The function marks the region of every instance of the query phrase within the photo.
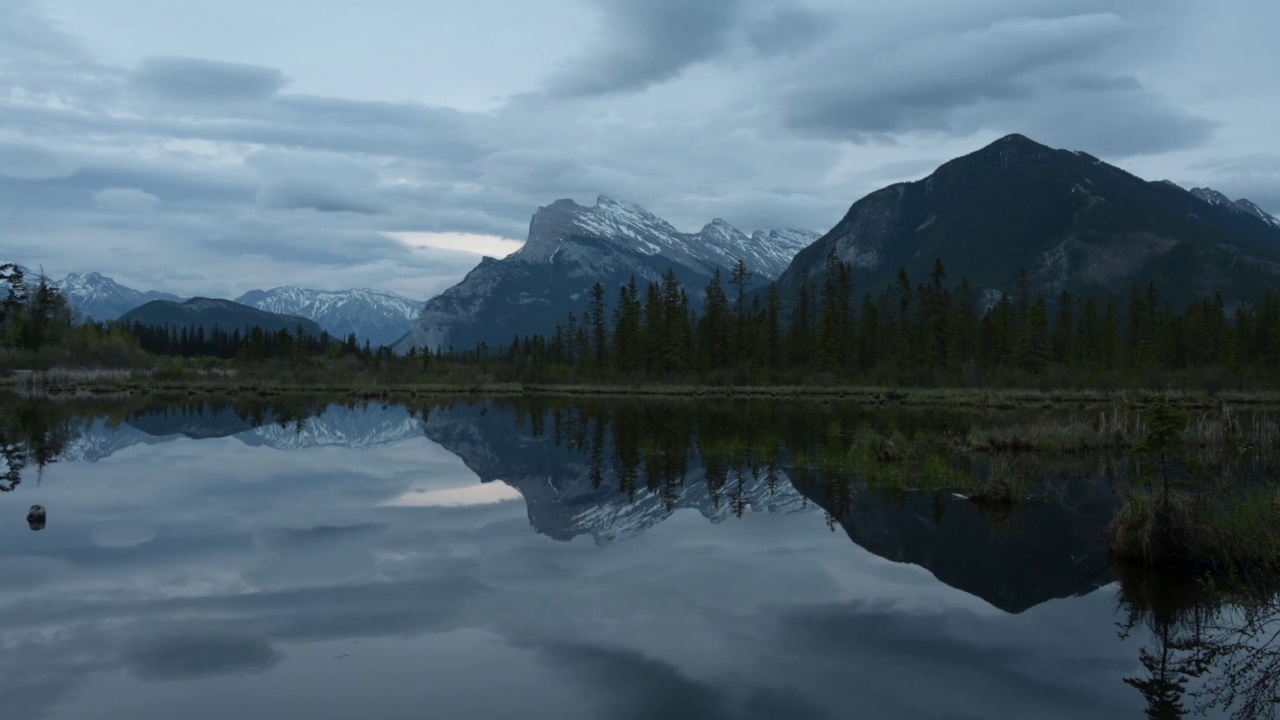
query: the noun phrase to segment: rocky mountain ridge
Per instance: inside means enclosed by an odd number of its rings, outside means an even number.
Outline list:
[[[945,163],[925,179],[891,185],[859,199],[832,230],[799,254],[778,281],[785,295],[794,297],[805,280],[822,277],[829,252],[853,266],[856,287],[874,292],[893,284],[900,267],[917,283],[929,277],[936,257],[946,264],[949,285],[967,277],[976,293],[1012,291],[1020,270],[1027,269],[1036,290],[1053,296],[1066,289],[1078,295],[1107,295],[1134,283],[1155,282],[1175,306],[1220,292],[1228,302],[1254,299],[1280,279],[1280,226],[1246,209],[1253,203],[1234,203],[1217,194],[1189,192],[1168,181],[1148,182],[1083,152],[1053,149],[1019,135],[1009,135],[977,151]]]
[[[817,234],[801,230],[768,230],[747,235],[721,220],[714,220],[695,233],[683,233],[644,208],[601,195],[594,206],[583,206],[566,198],[539,209],[531,219],[527,242],[521,249],[504,259],[486,258],[458,284],[428,302],[414,329],[394,347],[401,353],[413,348],[471,350],[481,343],[501,347],[516,335],[548,333],[571,312],[580,313],[586,306],[589,290],[599,280],[613,301],[619,288],[633,277],[642,286],[671,270],[686,288],[694,304],[701,304],[698,294],[717,270],[727,279],[729,270],[742,259],[759,284],[774,279],[799,250],[817,238]]]
[[[424,303],[389,292],[364,288],[338,291],[321,291],[289,286],[265,290],[253,290],[237,298],[236,302],[273,313],[303,317],[314,321],[336,338],[344,338],[353,333],[362,341],[367,340],[374,346],[389,345],[406,334],[421,315]]]

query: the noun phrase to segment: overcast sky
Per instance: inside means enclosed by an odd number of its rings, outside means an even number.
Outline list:
[[[718,216],[743,229],[786,226],[825,231],[862,195],[891,182],[923,177],[939,163],[1014,131],[1055,146],[1085,150],[1148,178],[1215,187],[1280,214],[1280,73],[1280,3],[1244,0],[1211,3],[1176,0],[902,0],[793,2],[785,0],[361,0],[0,0],[0,254],[53,274],[98,270],[136,288],[225,296],[289,283],[329,290],[368,285],[424,299],[453,283],[485,254],[504,255],[523,239],[533,210],[564,196],[589,205],[600,192],[636,202],[689,231]]]

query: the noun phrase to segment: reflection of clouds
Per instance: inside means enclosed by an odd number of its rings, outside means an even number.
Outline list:
[[[828,713],[791,689],[782,690],[762,685],[756,687],[754,678],[733,682],[710,682],[693,678],[674,665],[629,649],[552,641],[538,648],[552,668],[568,675],[587,689],[598,709],[598,716],[631,720],[664,720],[668,718],[698,718],[704,720],[786,718],[797,720],[815,720],[832,716]]]
[[[91,540],[96,544],[105,548],[126,548],[138,546],[153,540],[156,536],[154,529],[147,526],[105,525],[94,529],[91,534]]]
[[[477,505],[485,505],[523,499],[522,495],[515,488],[500,482],[490,482],[482,484],[459,488],[426,491],[422,490],[414,490],[398,496],[384,503],[386,507],[461,507]]]
[[[697,512],[678,512],[642,535],[601,548],[587,542],[556,543],[531,531],[524,503],[499,500],[512,489],[500,482],[482,484],[452,456],[425,440],[363,450],[324,446],[286,453],[225,440],[181,440],[117,454],[108,465],[54,464],[41,487],[41,502],[59,508],[59,534],[34,537],[19,522],[0,527],[0,544],[15,555],[0,565],[0,671],[7,705],[26,717],[90,717],[106,699],[123,712],[138,708],[130,689],[147,680],[187,679],[136,693],[167,692],[178,701],[215,692],[228,675],[261,671],[266,687],[287,676],[298,693],[348,697],[351,687],[377,687],[360,712],[372,718],[403,714],[399,699],[430,686],[432,707],[475,710],[478,681],[436,670],[460,653],[525,675],[486,674],[483,695],[520,693],[537,717],[869,717],[993,717],[1008,708],[1045,717],[1118,716],[1137,706],[1121,679],[1137,648],[1116,644],[1110,622],[1112,591],[1042,606],[1014,618],[928,578],[927,573],[869,556],[812,515],[749,514],[714,525]],[[103,548],[92,529],[105,517],[118,534],[119,546]],[[156,540],[125,547],[129,528],[153,528]],[[192,707],[191,718],[217,717],[222,705]],[[350,678],[333,668],[360,667]]]
[[[143,642],[125,652],[124,661],[138,677],[148,680],[187,680],[220,675],[263,672],[275,666],[282,658],[265,639],[250,637],[224,636],[209,634],[190,634],[163,637]]]

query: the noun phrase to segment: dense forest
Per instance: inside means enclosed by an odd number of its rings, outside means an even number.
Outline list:
[[[673,273],[642,286],[635,279],[611,292],[597,282],[584,306],[549,333],[516,337],[503,347],[413,349],[404,359],[352,336],[342,339],[302,332],[170,327],[78,322],[57,289],[42,279],[30,284],[15,265],[0,266],[0,281],[9,287],[0,309],[0,340],[10,368],[18,356],[38,365],[65,364],[137,367],[162,356],[251,365],[274,362],[294,367],[339,360],[393,373],[396,380],[447,379],[450,367],[497,381],[536,383],[804,384],[851,385],[1108,387],[1112,386],[1267,387],[1277,384],[1274,369],[1280,362],[1280,289],[1268,290],[1256,304],[1227,307],[1220,297],[1206,298],[1175,311],[1155,284],[1134,285],[1118,296],[1077,298],[1064,291],[1051,298],[1035,292],[1025,271],[1012,294],[977,293],[964,278],[953,285],[940,258],[926,281],[915,282],[902,270],[893,286],[873,296],[854,287],[851,267],[829,256],[821,281],[805,281],[795,298],[782,298],[776,286],[754,288],[750,270],[741,261],[726,278],[717,273],[702,292],[701,311]]]
[[[1065,291],[1052,298],[1033,293],[1028,275],[1023,271],[1014,294],[980,297],[965,279],[951,286],[941,258],[926,282],[915,283],[901,270],[894,286],[875,296],[856,292],[850,267],[830,257],[822,283],[806,282],[792,303],[784,302],[775,287],[751,293],[751,271],[740,263],[726,279],[717,274],[705,290],[703,312],[692,312],[688,293],[671,274],[642,288],[634,282],[620,288],[612,305],[598,283],[583,313],[570,315],[549,337],[534,335],[515,339],[497,354],[522,364],[529,377],[616,378],[774,383],[809,379],[847,383],[900,383],[941,387],[1046,378],[1060,384],[1129,381],[1171,373],[1194,373],[1198,382],[1222,382],[1250,377],[1264,383],[1280,361],[1280,294],[1271,289],[1254,305],[1227,309],[1220,297],[1203,299],[1176,313],[1155,284],[1131,286],[1121,297],[1077,298]],[[475,351],[482,357],[492,351],[482,347]]]

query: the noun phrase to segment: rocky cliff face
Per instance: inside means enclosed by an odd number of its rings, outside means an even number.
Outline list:
[[[415,348],[471,350],[481,343],[503,347],[517,335],[548,333],[571,312],[580,313],[586,306],[589,290],[596,281],[603,283],[612,301],[618,288],[634,276],[641,285],[658,279],[671,269],[694,297],[717,271],[726,272],[741,259],[761,282],[775,278],[795,254],[818,235],[800,230],[765,230],[748,236],[720,220],[713,221],[696,233],[683,233],[643,208],[602,195],[593,207],[581,206],[571,200],[560,200],[538,210],[531,220],[528,238],[522,249],[502,260],[486,258],[463,281],[428,302],[413,330],[395,346],[400,353]]]

